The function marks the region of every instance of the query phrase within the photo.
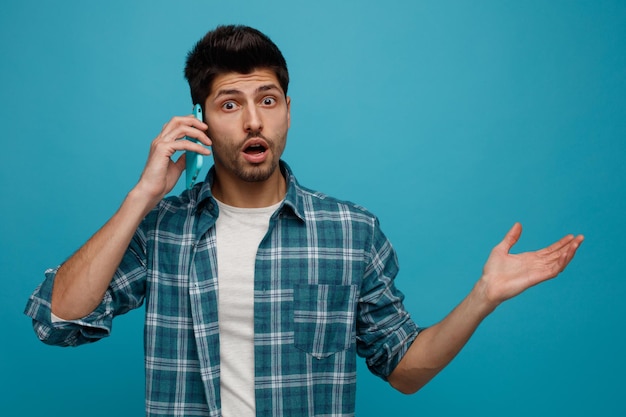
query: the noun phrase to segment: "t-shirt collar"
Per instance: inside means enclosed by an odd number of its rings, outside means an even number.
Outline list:
[[[279,164],[281,171],[286,178],[287,190],[284,201],[279,210],[283,210],[288,206],[297,217],[303,220],[305,219],[304,212],[304,206],[302,194],[303,192],[301,187],[297,181],[291,169],[287,163],[281,160]],[[207,174],[205,180],[202,184],[197,199],[197,211],[202,210],[207,204],[215,208],[217,204],[211,190],[213,182],[215,178],[215,168],[213,165]]]

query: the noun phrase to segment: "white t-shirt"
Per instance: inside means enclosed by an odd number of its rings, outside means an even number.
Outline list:
[[[268,231],[270,218],[281,203],[265,208],[237,208],[218,202],[220,212],[216,224],[217,264],[218,274],[218,313],[220,344],[221,390],[222,416],[227,417],[255,417],[254,367],[254,272],[256,256],[259,245]]]

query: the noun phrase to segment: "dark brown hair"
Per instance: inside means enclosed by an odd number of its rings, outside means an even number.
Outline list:
[[[220,26],[209,32],[199,41],[187,55],[185,70],[185,77],[189,84],[193,103],[199,103],[203,108],[206,99],[210,94],[213,80],[218,75],[230,72],[247,74],[257,69],[269,69],[274,72],[285,95],[287,94],[289,78],[286,62],[280,50],[266,35],[251,27],[238,25],[230,25],[226,26]]]

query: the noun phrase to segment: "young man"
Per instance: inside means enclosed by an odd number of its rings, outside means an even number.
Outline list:
[[[186,70],[193,101],[204,106],[204,123],[191,116],[173,117],[154,141],[142,176],[113,217],[88,242],[60,267],[46,272],[46,280],[33,292],[26,309],[40,338],[48,344],[75,345],[95,341],[109,334],[113,318],[145,303],[146,410],[148,415],[274,416],[349,416],[355,414],[356,354],[365,357],[369,368],[401,392],[412,393],[424,385],[458,353],[481,321],[503,301],[540,282],[558,275],[573,257],[583,237],[568,236],[538,252],[512,255],[508,253],[522,232],[518,223],[492,251],[481,277],[469,295],[442,322],[423,330],[416,326],[403,307],[403,295],[393,286],[397,270],[396,255],[372,214],[360,207],[299,186],[290,168],[280,160],[290,124],[287,65],[280,51],[265,35],[249,27],[225,26],[208,33],[189,54]],[[215,164],[204,181],[177,197],[166,198],[185,168],[185,156],[171,160],[176,151],[193,151],[207,156],[211,145]],[[184,140],[185,136],[197,139],[200,143]]]

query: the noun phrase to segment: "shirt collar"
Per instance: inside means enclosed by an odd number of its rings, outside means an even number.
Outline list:
[[[281,160],[278,165],[286,179],[287,190],[284,201],[278,211],[283,211],[286,207],[290,208],[296,216],[302,220],[305,220],[304,212],[303,189],[299,184],[288,164]],[[213,165],[207,174],[205,181],[201,184],[197,184],[200,188],[197,199],[197,204],[195,212],[199,212],[207,205],[210,209],[217,206],[217,204],[211,190],[215,177],[215,168]]]

